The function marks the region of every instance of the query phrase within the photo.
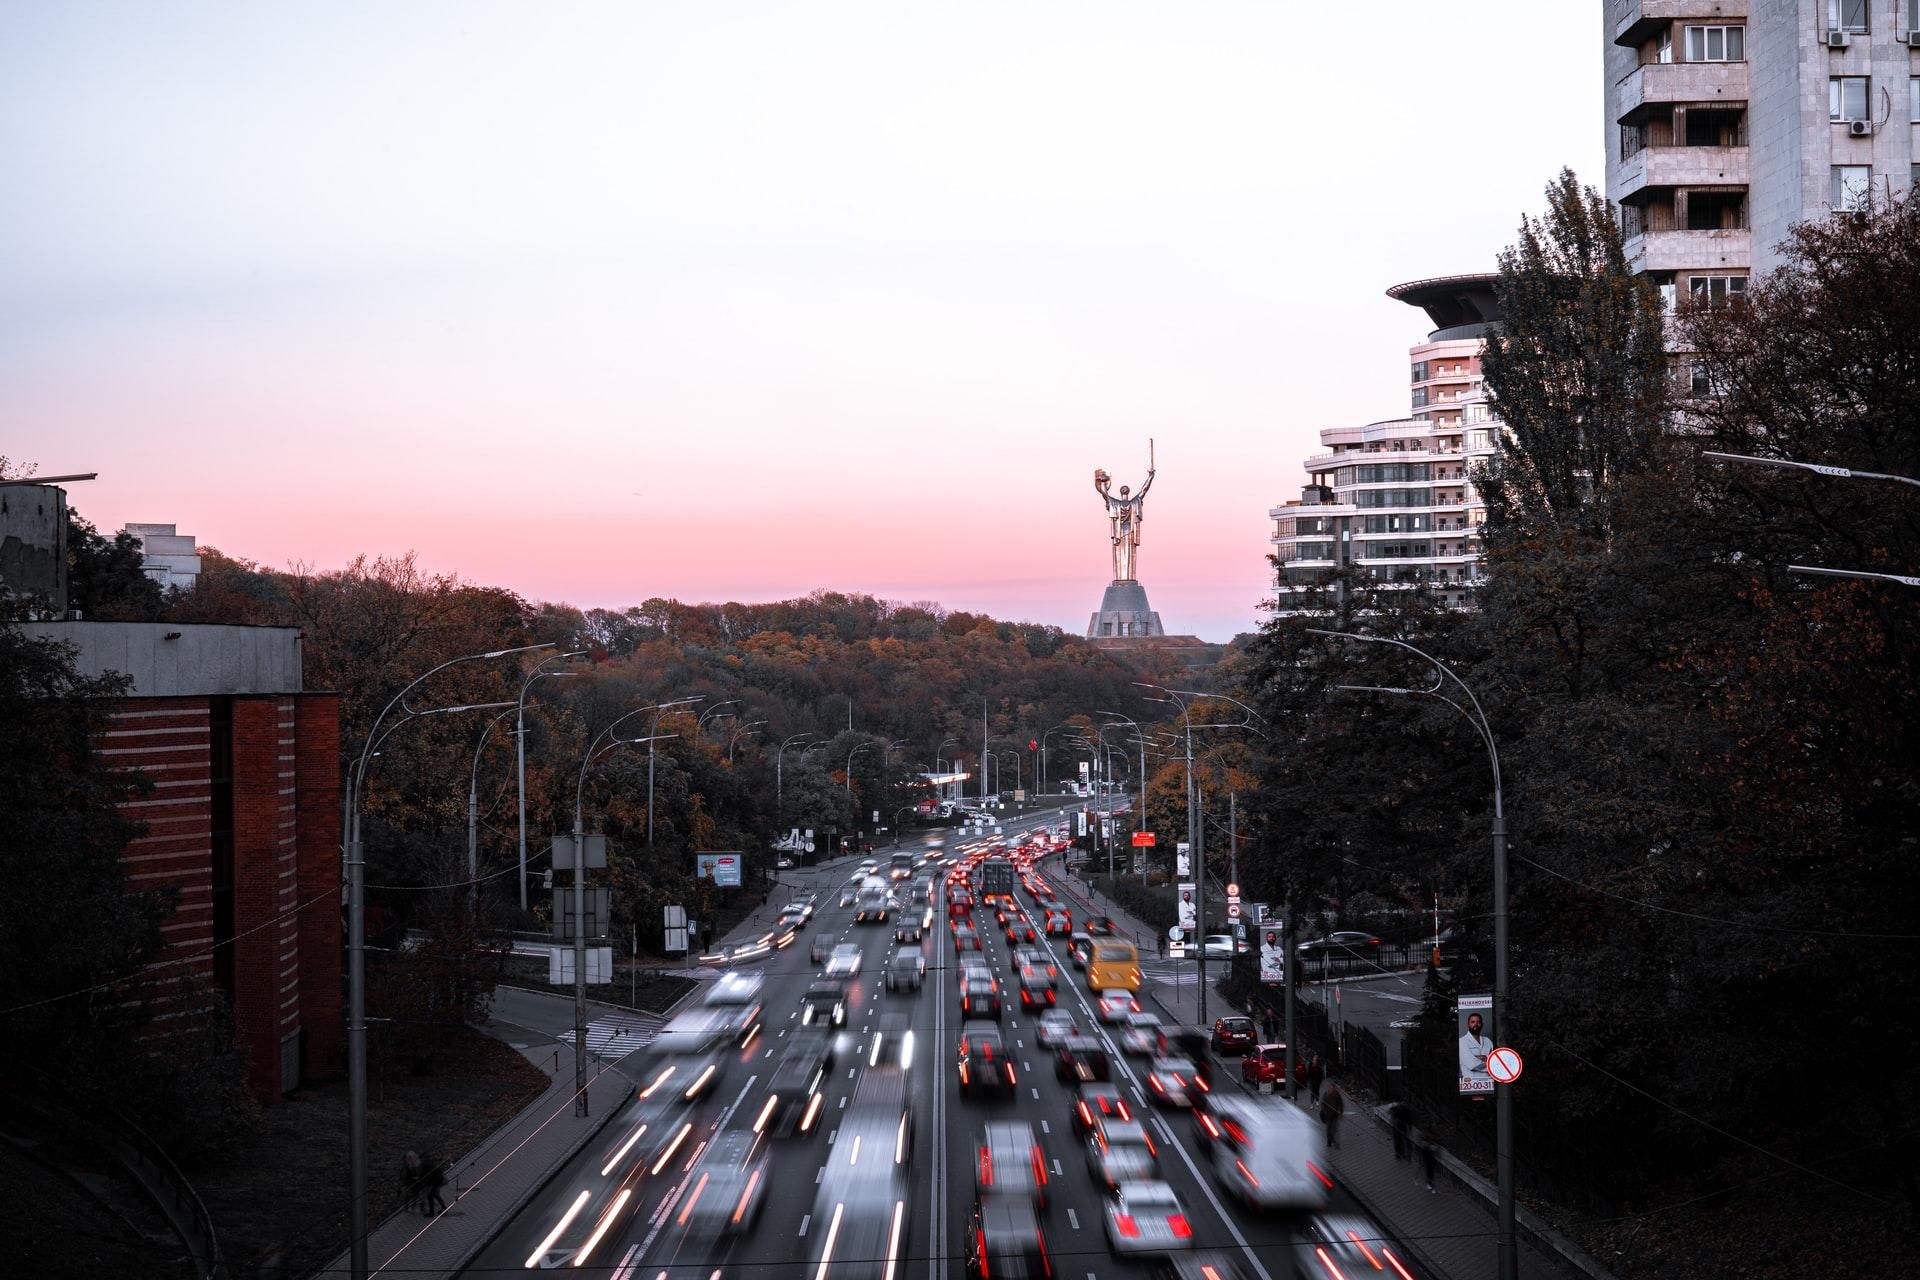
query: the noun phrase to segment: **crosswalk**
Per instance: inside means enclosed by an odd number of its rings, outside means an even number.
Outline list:
[[[1142,978],[1157,985],[1179,987],[1198,984],[1199,978],[1197,966],[1190,962],[1167,960],[1143,960],[1141,964]]]
[[[592,1056],[618,1058],[652,1042],[663,1021],[659,1016],[641,1013],[617,1013],[596,1018],[585,1025],[586,1052]],[[568,1032],[558,1037],[563,1044],[573,1045],[573,1034]]]

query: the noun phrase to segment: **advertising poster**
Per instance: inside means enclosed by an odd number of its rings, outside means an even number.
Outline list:
[[[1198,905],[1196,899],[1196,884],[1183,882],[1178,885],[1178,925],[1190,935],[1196,934],[1198,929]]]
[[[1191,867],[1190,844],[1182,840],[1176,844],[1176,866],[1175,873],[1177,877],[1185,878],[1192,875]]]
[[[717,887],[739,887],[742,882],[741,878],[742,858],[739,853],[696,853],[696,879],[710,879]]]
[[[1262,982],[1279,984],[1285,981],[1285,943],[1280,929],[1268,927],[1260,931],[1260,975]]]
[[[1462,1095],[1489,1094],[1495,1092],[1495,1083],[1487,1073],[1486,1062],[1496,1045],[1492,1037],[1492,997],[1486,994],[1459,996],[1456,1008],[1458,1037],[1459,1091]]]

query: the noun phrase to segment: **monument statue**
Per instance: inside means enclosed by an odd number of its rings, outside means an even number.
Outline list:
[[[1143,504],[1155,476],[1153,443],[1150,439],[1147,479],[1137,494],[1130,494],[1129,486],[1122,484],[1116,497],[1111,491],[1111,478],[1105,470],[1097,468],[1094,473],[1094,486],[1104,501],[1110,520],[1114,581],[1136,582],[1140,531],[1144,519]]]

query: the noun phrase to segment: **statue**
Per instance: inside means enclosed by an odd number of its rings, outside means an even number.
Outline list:
[[[1114,581],[1134,581],[1137,577],[1138,550],[1140,543],[1140,527],[1143,522],[1143,503],[1155,475],[1153,443],[1150,439],[1149,464],[1146,480],[1138,494],[1130,494],[1129,486],[1121,485],[1117,497],[1110,492],[1111,478],[1104,469],[1096,469],[1093,484],[1105,503],[1110,520]]]

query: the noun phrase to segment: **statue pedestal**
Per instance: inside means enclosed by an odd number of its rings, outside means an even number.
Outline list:
[[[1144,587],[1136,580],[1114,580],[1106,589],[1100,609],[1091,616],[1087,636],[1089,640],[1115,639],[1129,637],[1162,637],[1166,634],[1157,613],[1151,609]]]

